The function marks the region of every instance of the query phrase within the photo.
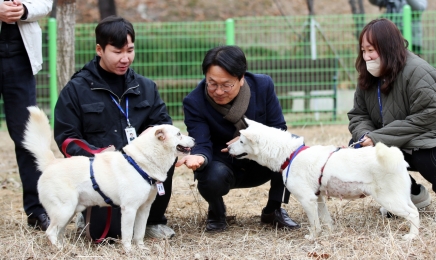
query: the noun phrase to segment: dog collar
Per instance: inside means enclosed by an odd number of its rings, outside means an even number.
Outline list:
[[[156,180],[151,178],[146,172],[142,170],[132,158],[126,154],[123,154],[124,156],[127,160],[137,171],[150,185],[152,185],[158,181]]]

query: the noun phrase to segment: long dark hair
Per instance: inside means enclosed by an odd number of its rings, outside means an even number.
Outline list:
[[[379,78],[373,76],[367,71],[366,62],[363,57],[363,53],[360,49],[364,36],[378,53],[380,58],[380,63],[381,67],[380,76],[383,80],[380,88],[382,93],[387,94],[391,91],[394,82],[399,74],[403,69],[406,63],[408,42],[403,37],[401,33],[394,23],[389,20],[384,18],[380,18],[372,21],[365,26],[359,37],[359,51],[355,66],[359,75],[358,80],[358,85],[361,89],[366,90],[372,87],[377,86]]]

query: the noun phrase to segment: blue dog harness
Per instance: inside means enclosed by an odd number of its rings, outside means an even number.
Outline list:
[[[90,158],[90,178],[92,182],[92,186],[94,190],[98,192],[105,202],[115,208],[117,208],[120,206],[115,205],[112,200],[103,193],[100,188],[95,179],[94,174],[93,168],[92,166],[94,159],[93,157]],[[141,169],[135,161],[129,156],[125,154],[122,155],[126,158],[126,159],[136,170],[143,178],[145,180],[151,185],[155,184],[157,181],[149,176],[145,171]]]

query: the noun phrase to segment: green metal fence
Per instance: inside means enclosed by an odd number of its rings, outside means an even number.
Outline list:
[[[277,94],[289,125],[306,125],[324,123],[347,123],[346,112],[351,108],[357,75],[353,65],[359,49],[357,35],[366,23],[380,15],[366,15],[362,16],[344,15],[276,17],[256,17],[236,18],[226,21],[206,22],[134,23],[136,34],[135,48],[136,56],[132,66],[135,71],[155,81],[173,119],[183,120],[182,100],[196,85],[203,77],[201,70],[201,62],[207,50],[215,46],[234,43],[242,48],[246,54],[248,62],[248,70],[257,73],[269,74],[274,80]],[[76,69],[79,69],[95,56],[95,44],[94,29],[97,24],[76,24]],[[435,23],[436,11],[425,11],[422,16],[424,43],[421,56],[431,64],[436,65]],[[48,61],[47,44],[44,48],[45,66],[37,76],[38,105],[45,107],[49,112]],[[410,29],[407,20],[402,29]],[[403,20],[401,15],[390,19]],[[46,29],[46,22],[42,22],[41,26]]]

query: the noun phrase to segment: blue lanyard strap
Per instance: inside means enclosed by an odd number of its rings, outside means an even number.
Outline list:
[[[117,101],[111,93],[111,95],[112,101],[116,104],[119,109],[123,114],[126,118],[127,120],[127,124],[130,128],[131,126],[129,119],[128,110],[129,112],[128,105],[128,97],[126,97],[126,111],[125,113],[121,106]]]
[[[380,82],[379,80],[377,89],[378,91],[378,99],[380,114],[382,122],[382,126],[384,127],[384,123],[382,111],[382,104],[381,97],[380,86]]]

